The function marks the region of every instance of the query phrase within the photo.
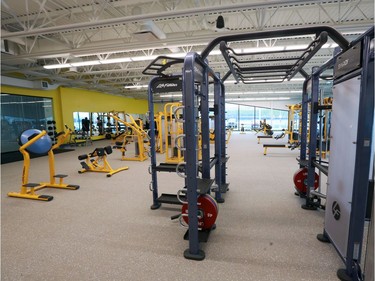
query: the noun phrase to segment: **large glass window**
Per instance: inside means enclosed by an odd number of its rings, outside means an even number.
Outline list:
[[[252,106],[239,105],[240,119],[241,128],[243,126],[245,131],[252,130],[254,127],[254,107]]]
[[[273,110],[272,113],[272,122],[271,124],[273,128],[273,130],[279,130],[279,131],[284,129],[287,130],[288,128],[288,111],[284,110]]]
[[[225,105],[226,117],[226,127],[234,130],[238,130],[239,128],[239,106],[235,104],[230,104],[226,103]]]
[[[37,129],[42,130],[47,129],[47,121],[53,121],[53,116],[52,99],[50,98],[35,97],[19,95],[3,94],[2,92],[1,97],[1,153],[16,151],[20,148],[17,140],[21,133],[27,129]]]
[[[225,107],[226,113],[226,127],[231,128],[235,130],[239,130],[243,126],[246,131],[251,130],[259,129],[261,121],[266,123],[272,126],[273,130],[280,131],[283,129],[287,130],[288,126],[288,110],[283,110],[260,107],[257,107],[245,105],[232,104],[226,103]]]

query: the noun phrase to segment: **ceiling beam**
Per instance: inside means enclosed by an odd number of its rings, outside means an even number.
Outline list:
[[[294,5],[300,5],[313,3],[315,4],[323,1],[306,0],[302,1],[296,0],[290,0],[285,4],[281,1],[272,1],[253,3],[245,3],[226,5],[193,8],[189,9],[168,11],[163,12],[128,16],[108,19],[95,21],[70,24],[43,28],[35,28],[23,31],[14,32],[10,32],[2,34],[2,39],[7,39],[17,37],[35,36],[37,35],[57,33],[65,31],[85,29],[90,28],[94,28],[107,25],[113,25],[131,23],[141,21],[186,16],[194,16],[206,13],[218,13],[233,10],[265,8],[275,6]]]

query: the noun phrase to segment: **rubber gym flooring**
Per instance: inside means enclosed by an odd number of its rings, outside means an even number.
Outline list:
[[[220,204],[216,230],[211,233],[208,243],[201,245],[207,257],[201,262],[184,259],[183,252],[188,246],[188,242],[182,239],[186,230],[170,218],[181,210],[173,205],[164,205],[158,210],[151,210],[152,195],[149,189],[150,176],[148,172],[149,160],[142,162],[120,161],[120,151],[115,151],[107,158],[113,168],[129,165],[129,170],[123,171],[108,178],[102,173],[77,174],[81,167],[76,156],[91,152],[94,148],[109,145],[110,141],[101,141],[85,147],[78,147],[73,151],[56,155],[56,172],[69,175],[64,182],[81,185],[81,189],[74,191],[69,190],[43,189],[37,193],[55,196],[51,202],[45,202],[6,197],[8,191],[18,191],[21,183],[22,161],[1,165],[1,248],[2,260],[1,265],[2,281],[79,280],[182,280],[186,281],[225,280],[241,281],[284,280],[296,281],[307,280],[322,281],[337,280],[336,270],[344,265],[331,245],[321,243],[314,237],[323,230],[324,211],[308,211],[301,209],[302,199],[294,195],[292,177],[298,166],[296,161],[299,151],[282,148],[269,148],[267,156],[263,155],[262,143],[272,143],[276,140],[263,140],[258,145],[255,133],[248,132],[244,134],[233,133],[228,148],[228,180],[230,191],[224,195],[225,203]],[[42,182],[48,180],[48,157],[31,159],[30,182]],[[174,173],[158,173],[160,192],[176,193],[183,185],[183,180]],[[163,163],[163,155],[158,155],[159,161]]]

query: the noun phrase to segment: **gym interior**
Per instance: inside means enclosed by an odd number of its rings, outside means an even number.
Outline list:
[[[149,1],[12,1],[2,0],[1,68],[1,280],[257,280],[325,280],[374,280],[374,229],[372,217],[374,208],[374,2],[369,0],[355,1]]]

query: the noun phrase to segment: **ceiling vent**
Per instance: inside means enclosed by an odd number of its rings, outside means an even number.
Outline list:
[[[36,80],[38,81],[34,81],[34,88],[37,89],[41,89],[46,90],[50,88],[49,86],[50,86],[48,82],[49,81],[41,80]]]
[[[64,72],[68,74],[70,73],[73,74],[79,73],[77,67],[70,67],[68,71]]]
[[[152,21],[145,21],[141,26],[139,31],[134,33],[133,34],[134,38],[140,41],[155,41],[163,39],[167,38],[166,37],[165,33]]]
[[[3,53],[11,55],[16,55],[16,50],[15,52],[16,46],[16,44],[5,39],[4,39],[2,40],[1,41],[1,53]]]

